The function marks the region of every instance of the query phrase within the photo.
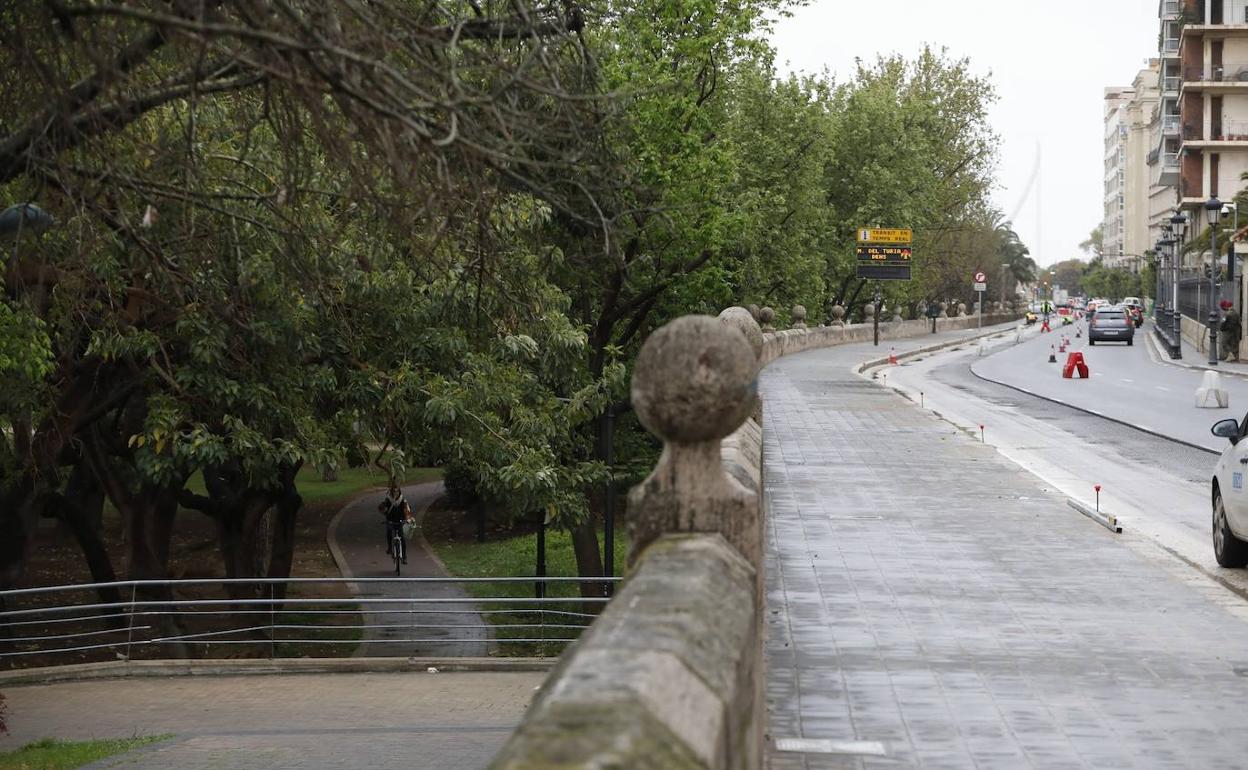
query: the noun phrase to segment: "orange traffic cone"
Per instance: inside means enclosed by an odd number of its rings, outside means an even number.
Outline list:
[[[1048,360],[1049,363],[1057,363],[1056,353],[1054,348],[1051,344],[1050,350],[1050,354]]]
[[[890,348],[888,363],[891,365],[896,365],[898,362],[895,352],[895,348]]]

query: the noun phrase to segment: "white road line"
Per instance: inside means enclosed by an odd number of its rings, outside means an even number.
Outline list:
[[[1169,392],[1169,388],[1168,388],[1161,386],[1155,386],[1154,385],[1155,389],[1163,391]]]
[[[1134,383],[1134,380],[1125,378],[1122,378],[1122,382],[1130,383]]]

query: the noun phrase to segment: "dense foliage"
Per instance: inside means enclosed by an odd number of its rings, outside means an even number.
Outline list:
[[[366,4],[252,0],[159,3],[132,0],[110,4],[25,4],[0,10],[0,202],[33,201],[56,217],[52,227],[5,230],[0,333],[0,565],[6,585],[19,579],[38,516],[60,516],[75,533],[97,578],[162,576],[178,509],[198,511],[218,524],[226,573],[288,575],[299,467],[443,465],[456,486],[498,517],[540,513],[573,533],[583,574],[600,570],[591,501],[607,480],[603,414],[627,409],[627,365],[647,332],[682,312],[716,312],[730,304],[806,305],[817,322],[837,303],[860,309],[866,284],[853,275],[853,230],[859,226],[906,226],[916,230],[915,281],[885,286],[887,299],[912,315],[920,301],[971,299],[970,275],[984,269],[1007,300],[1035,268],[1017,235],[988,204],[997,141],[986,119],[993,88],[963,61],[934,50],[864,64],[845,81],[778,73],[765,20],[785,10],[773,0],[639,0],[628,4],[537,5],[407,0]],[[128,553],[105,553],[98,535],[105,498],[123,515]],[[625,429],[621,465],[654,449]],[[201,474],[202,494],[187,488]]]

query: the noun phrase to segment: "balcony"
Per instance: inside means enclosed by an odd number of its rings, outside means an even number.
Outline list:
[[[1161,78],[1163,92],[1168,93],[1176,93],[1180,90],[1181,84],[1181,78],[1177,76],[1170,76]]]
[[[1182,11],[1180,0],[1162,0],[1159,14],[1161,19],[1173,19],[1179,17]]]
[[[1207,138],[1200,126],[1186,125],[1183,128],[1184,147],[1209,147],[1219,145],[1243,145],[1248,144],[1248,120],[1224,120],[1213,124]]]
[[[1248,63],[1229,63],[1223,65],[1210,67],[1196,66],[1184,68],[1182,75],[1183,79],[1182,88],[1183,92],[1240,93],[1248,92]]]
[[[1179,38],[1165,38],[1161,44],[1161,54],[1166,55],[1177,56],[1179,51]]]
[[[1180,129],[1180,116],[1176,114],[1164,115],[1161,118],[1161,129],[1163,133],[1170,134],[1177,134]]]

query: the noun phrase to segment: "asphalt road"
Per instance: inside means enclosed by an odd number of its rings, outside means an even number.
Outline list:
[[[983,441],[1048,483],[1056,491],[1089,504],[1097,502],[1094,485],[1101,484],[1100,508],[1118,517],[1124,528],[1121,540],[1142,549],[1159,547],[1195,568],[1199,577],[1248,598],[1248,572],[1218,568],[1213,558],[1210,533],[1209,481],[1216,456],[1211,452],[1176,443],[1072,407],[1044,400],[977,377],[985,370],[1004,374],[1038,392],[1066,387],[1062,394],[1082,407],[1102,409],[1127,422],[1154,427],[1182,422],[1182,416],[1208,433],[1208,426],[1229,410],[1195,410],[1190,396],[1173,391],[1169,402],[1159,390],[1137,400],[1122,382],[1158,370],[1158,376],[1200,378],[1200,373],[1151,362],[1142,345],[1093,348],[1101,379],[1073,383],[1046,369],[1048,340],[1029,331],[1021,344],[1014,344],[1015,335],[1000,338],[980,356],[975,348],[952,350],[874,372],[891,386],[976,437],[984,424]],[[1036,352],[1045,352],[1038,365],[1030,362]],[[1197,428],[1189,426],[1186,436],[1195,437]],[[1248,405],[1248,394],[1238,404]]]
[[[1134,345],[1129,347],[1121,343],[1100,343],[1089,347],[1086,337],[1075,339],[1075,325],[1048,334],[1031,333],[1023,342],[974,363],[972,369],[977,375],[1049,398],[1053,398],[1158,433],[1220,452],[1227,443],[1210,435],[1209,428],[1216,421],[1230,416],[1240,420],[1248,408],[1248,380],[1235,376],[1220,376],[1221,381],[1230,398],[1230,409],[1196,408],[1195,394],[1205,372],[1173,365],[1158,358],[1145,339],[1153,330],[1149,323],[1137,331]],[[1061,378],[1062,366],[1068,353],[1080,351],[1089,365],[1091,377],[1087,380]],[[1051,346],[1057,344],[1062,333],[1066,333],[1072,343],[1065,354],[1057,354],[1058,364],[1047,362]]]

